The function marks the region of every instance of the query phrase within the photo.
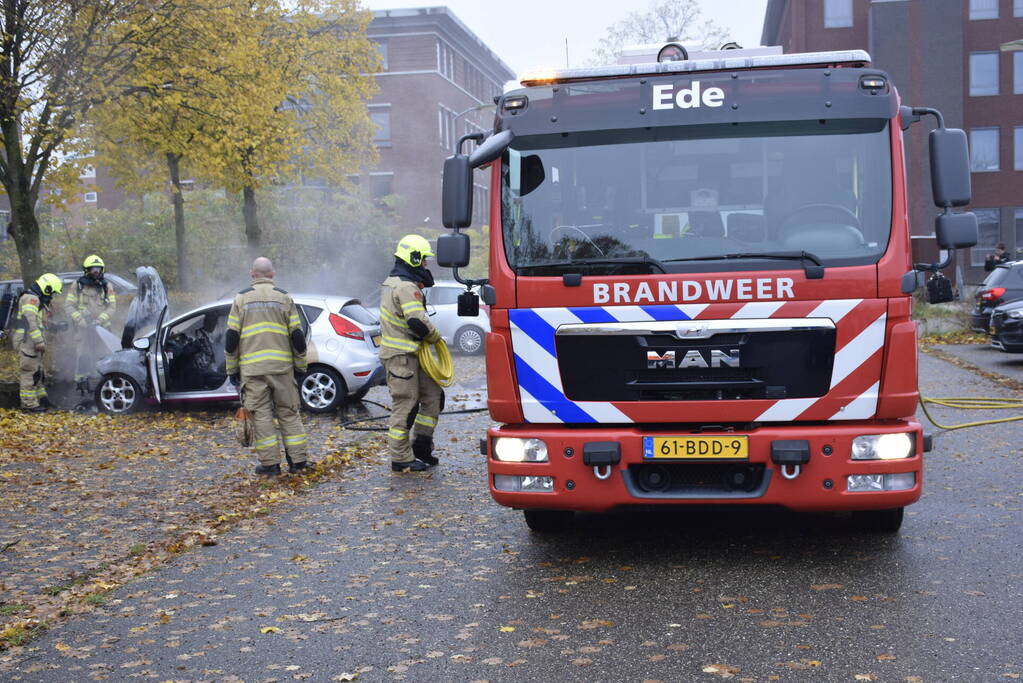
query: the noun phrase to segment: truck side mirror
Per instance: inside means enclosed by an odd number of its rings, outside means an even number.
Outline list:
[[[469,290],[459,295],[457,302],[457,313],[459,317],[476,317],[479,313],[479,299],[477,295]]]
[[[974,246],[978,240],[978,225],[976,216],[973,212],[954,213],[948,211],[937,216],[935,220],[935,233],[937,245],[941,249],[956,249]]]
[[[436,259],[439,266],[451,268],[458,268],[465,267],[470,261],[470,237],[462,233],[441,235],[437,241],[437,252]]]
[[[465,228],[472,224],[472,170],[470,166],[468,155],[457,154],[445,159],[443,170],[442,203],[442,224],[448,228]]]
[[[496,303],[496,290],[491,284],[483,284],[480,291],[483,302],[489,306],[494,306]]]
[[[929,133],[930,170],[934,203],[939,207],[962,206],[969,204],[972,192],[971,188],[970,165],[966,133],[960,129],[937,128]]]

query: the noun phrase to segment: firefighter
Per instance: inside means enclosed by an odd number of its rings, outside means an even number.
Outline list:
[[[45,314],[54,296],[62,292],[62,283],[59,277],[51,273],[45,273],[36,280],[31,287],[22,293],[18,301],[18,316],[13,341],[18,354],[21,409],[30,412],[43,412],[50,405],[44,385],[43,356],[45,352]]]
[[[98,255],[92,254],[83,261],[83,275],[71,286],[66,302],[74,328],[73,340],[76,354],[74,376],[80,389],[86,388],[84,383],[93,372],[94,365],[102,356],[104,351],[100,345],[100,340],[92,327],[97,326],[110,330],[114,313],[116,309],[116,297],[112,286],[105,279],[105,264]]]
[[[270,259],[261,256],[255,260],[251,269],[252,284],[236,294],[228,319],[225,343],[227,372],[236,386],[240,380],[242,402],[253,420],[253,444],[260,464],[255,470],[258,475],[275,476],[281,473],[278,430],[273,419],[278,421],[290,472],[298,473],[311,468],[313,464],[307,460],[307,435],[299,415],[298,381],[306,369],[306,341],[296,307],[289,293],[273,285],[274,270]]]
[[[393,471],[423,471],[439,462],[433,454],[433,435],[443,403],[443,390],[420,366],[417,354],[422,342],[434,343],[442,337],[430,322],[425,309],[422,288],[433,286],[433,276],[426,267],[427,258],[434,255],[427,239],[411,233],[398,242],[393,270],[383,284],[380,309],[382,339],[380,353],[392,402],[388,439]],[[410,433],[414,427],[415,437],[410,446]]]

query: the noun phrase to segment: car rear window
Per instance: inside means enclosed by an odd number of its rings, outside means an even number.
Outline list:
[[[352,301],[342,306],[339,313],[361,324],[368,325],[376,325],[378,321],[368,310],[357,301]]]
[[[1007,279],[1010,273],[1010,268],[996,267],[987,277],[984,281],[983,286],[986,288],[997,286]]]
[[[306,305],[300,305],[305,315],[309,325],[315,322],[322,312],[322,308],[310,305]]]

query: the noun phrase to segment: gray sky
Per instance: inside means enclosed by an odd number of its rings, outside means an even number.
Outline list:
[[[564,67],[566,62],[565,42],[567,37],[569,62],[573,66],[580,66],[595,47],[609,25],[624,17],[631,11],[645,9],[646,2],[625,3],[620,0],[515,0],[511,2],[488,2],[481,0],[454,0],[418,3],[405,0],[362,0],[369,9],[389,9],[441,5],[445,5],[518,74],[532,69]],[[763,19],[767,0],[699,0],[702,9],[702,20],[710,19],[727,30],[731,38],[747,48],[759,45]]]

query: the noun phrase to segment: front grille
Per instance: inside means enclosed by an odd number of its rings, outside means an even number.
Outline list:
[[[642,498],[703,497],[711,498],[754,497],[761,495],[766,488],[765,467],[763,463],[645,463],[631,465],[627,471],[627,485],[633,495]]]
[[[705,339],[683,339],[663,334],[585,334],[557,335],[555,342],[565,396],[574,401],[691,401],[804,398],[824,396],[829,390],[835,349],[835,329],[831,328],[718,334]]]

